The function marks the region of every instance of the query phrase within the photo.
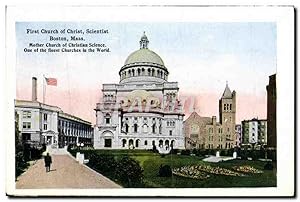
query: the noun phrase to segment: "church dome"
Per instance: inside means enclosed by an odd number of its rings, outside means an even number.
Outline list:
[[[119,73],[120,77],[120,83],[162,83],[166,82],[169,74],[168,70],[165,66],[163,61],[160,56],[153,51],[148,48],[149,41],[147,37],[144,33],[140,40],[140,49],[135,51],[129,55],[125,61],[124,65],[121,69]]]
[[[148,49],[140,49],[130,54],[127,58],[124,65],[126,65],[138,63],[150,63],[157,64],[163,66],[164,66],[164,63],[160,56],[158,55],[154,52]]]

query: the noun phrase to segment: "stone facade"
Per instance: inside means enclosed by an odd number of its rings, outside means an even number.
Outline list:
[[[63,112],[59,107],[49,105],[41,103],[37,101],[15,100],[15,110],[17,114],[18,120],[18,128],[20,132],[20,138],[23,143],[28,143],[34,146],[39,146],[43,144],[53,145],[54,147],[63,146],[70,144],[80,143],[84,143],[87,145],[91,145],[93,133],[93,129],[90,122],[85,121],[79,118]]]
[[[140,49],[129,55],[119,73],[120,79],[119,84],[103,84],[103,91],[102,101],[96,105],[96,123],[94,141],[94,148],[99,149],[152,149],[153,145],[163,148],[184,148],[183,121],[184,116],[182,107],[178,97],[179,90],[177,82],[168,82],[168,77],[169,73],[162,60],[156,53],[148,49],[149,40],[144,33],[140,41]]]
[[[215,149],[217,148],[222,149],[226,149],[233,148],[237,146],[237,142],[235,130],[236,99],[236,95],[235,91],[231,92],[227,84],[222,96],[219,101],[219,108],[220,122],[217,122],[215,115],[211,118],[207,117],[201,117],[194,111],[190,116],[184,123],[184,128],[186,141],[185,142],[185,147],[190,149],[194,148],[209,149]]]
[[[267,138],[268,140],[268,147],[272,149],[276,149],[277,143],[277,139],[276,116],[276,74],[269,76],[269,83],[266,88],[267,90],[267,111],[268,131]]]
[[[246,120],[242,121],[242,145],[266,145],[267,143],[267,120],[263,119],[259,120],[260,119],[254,119],[250,120]]]

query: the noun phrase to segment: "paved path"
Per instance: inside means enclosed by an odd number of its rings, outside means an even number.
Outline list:
[[[30,166],[28,170],[19,177],[16,183],[16,189],[54,188],[122,188],[112,181],[102,175],[95,172],[85,166],[80,164],[67,154],[64,155],[52,155],[52,163],[50,172],[46,173],[43,159],[38,160],[34,165]]]

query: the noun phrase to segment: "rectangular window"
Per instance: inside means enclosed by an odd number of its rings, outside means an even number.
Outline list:
[[[170,136],[172,136],[172,130],[170,130],[169,133]]]
[[[230,110],[232,110],[232,104],[230,104]]]
[[[47,124],[44,124],[44,130],[47,130]]]
[[[226,110],[226,104],[224,104],[224,110]]]
[[[23,122],[23,129],[30,129],[31,127],[31,122]]]
[[[106,118],[106,124],[110,124],[110,118]]]
[[[44,121],[47,121],[47,114],[45,112],[44,117]]]
[[[31,118],[31,112],[29,111],[23,111],[23,118]]]

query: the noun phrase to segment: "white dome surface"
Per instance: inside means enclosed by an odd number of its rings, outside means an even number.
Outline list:
[[[164,63],[160,56],[154,52],[148,49],[140,49],[130,54],[127,58],[124,65],[126,65],[136,63],[151,63],[158,64],[164,66]]]

